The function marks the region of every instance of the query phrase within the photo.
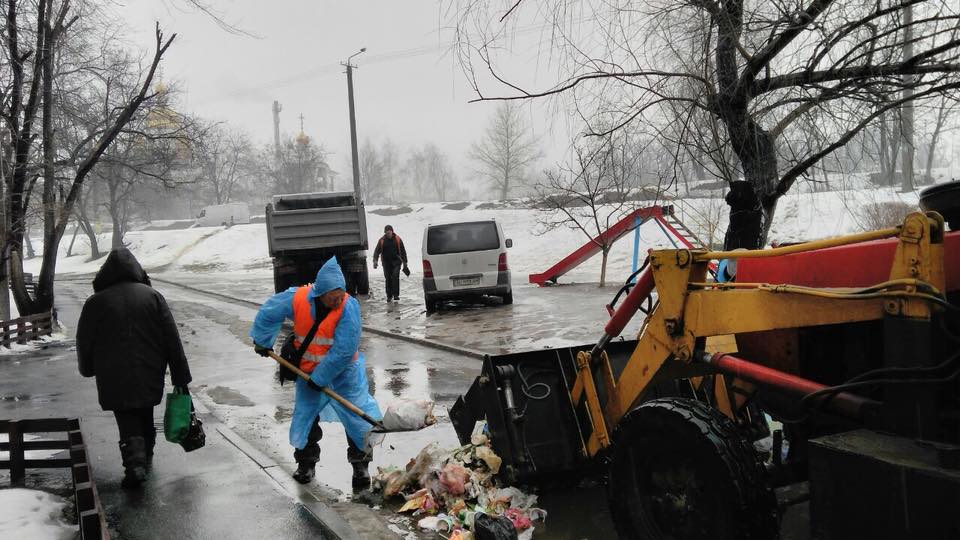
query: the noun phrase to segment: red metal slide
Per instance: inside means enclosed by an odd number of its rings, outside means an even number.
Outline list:
[[[549,283],[556,283],[558,278],[600,252],[600,245],[613,243],[627,233],[635,229],[637,221],[640,225],[651,219],[655,219],[664,231],[674,236],[688,249],[699,248],[692,243],[690,237],[695,241],[699,242],[673,215],[673,206],[650,206],[633,211],[601,234],[597,239],[589,241],[543,273],[529,275],[529,282],[544,286]]]

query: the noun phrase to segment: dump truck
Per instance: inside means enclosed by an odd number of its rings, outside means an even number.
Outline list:
[[[359,295],[369,294],[369,285],[366,255],[368,244],[364,203],[352,192],[327,192],[277,195],[267,204],[265,212],[269,252],[272,257],[275,291],[280,292],[292,286],[298,286],[313,282],[321,265],[332,256],[336,256],[344,273],[348,294]]]
[[[483,432],[503,461],[500,472],[506,481],[533,484],[592,473],[605,475],[610,513],[620,538],[656,539],[891,538],[903,539],[960,538],[960,286],[960,183],[931,200],[920,199],[925,211],[912,213],[897,227],[764,250],[719,252],[697,249],[655,250],[610,304],[611,316],[596,342],[580,346],[485,357],[480,375],[450,410],[450,418],[462,443]],[[735,260],[734,281],[718,283],[707,276],[710,263]],[[638,334],[625,339],[619,335],[639,312],[643,314]]]

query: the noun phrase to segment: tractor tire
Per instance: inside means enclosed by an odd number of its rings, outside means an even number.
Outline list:
[[[766,473],[758,455],[729,419],[703,403],[686,398],[662,398],[646,402],[633,410],[622,419],[615,433],[609,466],[608,503],[619,538],[690,540],[760,540],[775,539],[780,535],[775,496],[767,481]]]

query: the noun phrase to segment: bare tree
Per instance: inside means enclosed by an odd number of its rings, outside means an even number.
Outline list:
[[[206,129],[203,136],[198,138],[194,151],[194,157],[198,166],[199,181],[209,192],[208,200],[214,204],[223,204],[231,202],[252,173],[251,160],[253,147],[248,135],[242,131],[228,128],[222,125],[214,125]]]
[[[469,157],[478,165],[478,172],[489,182],[501,199],[508,199],[513,190],[525,182],[530,168],[541,156],[538,146],[538,141],[534,138],[521,113],[519,105],[512,103],[502,103],[497,108],[482,138],[471,147]]]
[[[361,183],[364,193],[364,198],[367,202],[374,203],[392,202],[397,200],[397,182],[398,154],[396,146],[388,137],[378,146],[372,139],[366,138],[359,152],[359,163]]]
[[[488,0],[455,0],[460,58],[481,100],[523,100],[560,95],[571,96],[578,106],[590,102],[595,113],[583,115],[598,136],[637,121],[663,130],[673,122],[695,127],[716,122],[719,145],[734,155],[744,183],[728,175],[732,190],[727,198],[731,214],[724,247],[758,248],[764,245],[780,197],[822,160],[836,152],[885,113],[914,102],[955,94],[960,86],[960,42],[954,33],[960,24],[960,4],[939,0],[906,0],[894,3],[817,0],[795,3],[737,0],[649,1],[639,5],[619,1],[555,2],[531,0],[511,2],[508,12]],[[498,68],[500,57],[512,49],[503,46],[512,36],[509,27],[530,19],[546,21],[553,27],[542,45],[553,53],[560,77],[544,90],[528,90],[529,82],[505,77]],[[801,120],[816,127],[822,135],[810,138]],[[902,57],[905,41],[913,46],[907,58]],[[912,20],[904,15],[910,7]]]
[[[254,169],[257,175],[272,184],[273,193],[301,193],[329,189],[332,184],[334,174],[328,164],[328,153],[323,146],[314,142],[311,138],[301,134],[295,138],[285,137],[282,142],[278,161],[276,150],[272,143],[266,146],[258,153]]]
[[[628,172],[635,166],[630,151],[612,134],[602,138],[575,145],[571,161],[544,172],[544,178],[536,183],[534,187],[538,206],[541,210],[538,220],[546,231],[564,227],[581,232],[600,249],[602,259],[599,286],[605,285],[608,256],[615,239],[602,236],[608,229],[632,210]]]
[[[63,166],[59,157],[54,119],[60,100],[54,86],[64,83],[78,73],[62,74],[56,70],[55,58],[64,48],[65,38],[81,15],[70,17],[71,7],[69,0],[63,0],[55,11],[53,0],[42,0],[28,7],[15,0],[8,0],[4,28],[3,56],[10,60],[9,76],[4,69],[8,99],[3,100],[1,115],[8,135],[3,141],[4,239],[0,263],[8,263],[14,297],[21,314],[37,313],[52,309],[54,300],[54,279],[59,245],[85,181],[100,159],[142,105],[154,97],[151,91],[153,79],[161,59],[175,37],[165,38],[157,25],[155,53],[134,91],[122,96],[114,96],[111,118],[90,133],[81,151],[77,152],[76,166]],[[22,266],[24,223],[27,207],[29,176],[35,170],[42,180],[44,236],[43,257],[35,299],[27,293]],[[21,26],[24,21],[31,21],[35,29],[32,49],[25,50]],[[0,264],[3,275],[8,264]],[[34,127],[39,120],[40,130]]]
[[[402,169],[402,176],[405,181],[405,187],[416,194],[417,200],[424,201],[446,201],[455,189],[455,178],[448,156],[433,143],[428,143],[420,148],[414,148],[407,153],[408,157]]]
[[[941,136],[950,117],[957,107],[958,99],[951,99],[947,96],[942,96],[938,104],[935,105],[933,113],[934,118],[930,141],[928,146],[926,160],[926,171],[924,177],[924,183],[933,183],[932,171],[936,156],[936,152],[941,139]]]

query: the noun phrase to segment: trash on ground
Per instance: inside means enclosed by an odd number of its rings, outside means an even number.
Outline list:
[[[389,404],[381,421],[386,431],[411,431],[418,430],[436,423],[436,419],[433,414],[434,402],[427,400],[399,400]]]
[[[435,443],[430,443],[402,469],[394,466],[379,469],[373,480],[372,489],[383,493],[385,498],[402,497],[405,501],[398,511],[419,518],[416,523],[419,529],[444,533],[447,538],[463,540],[530,538],[536,521],[545,521],[546,511],[536,507],[538,495],[526,493],[515,487],[498,485],[495,477],[503,462],[490,447],[488,438],[480,433],[473,437],[470,444],[458,448],[443,450]],[[512,535],[505,536],[507,529]]]

